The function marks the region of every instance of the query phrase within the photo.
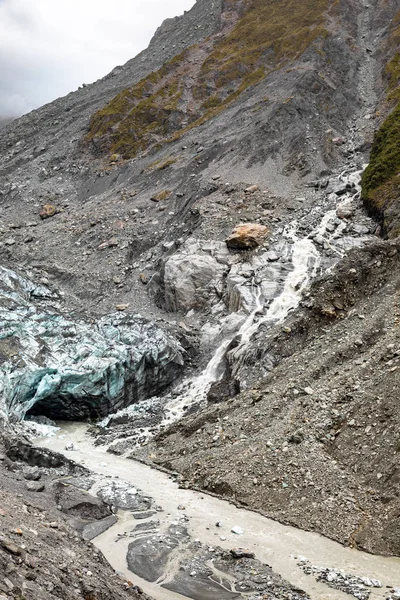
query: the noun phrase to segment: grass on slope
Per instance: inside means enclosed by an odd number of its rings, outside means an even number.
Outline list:
[[[386,72],[389,78],[388,101],[395,101],[395,108],[385,120],[375,135],[371,152],[370,163],[362,176],[362,196],[367,209],[376,216],[380,217],[383,222],[385,232],[390,238],[400,236],[400,54],[398,50],[400,43],[400,11],[394,21],[395,27],[392,33],[390,41],[391,47],[395,49],[395,53],[387,65]]]
[[[178,137],[190,128],[201,124],[220,112],[246,89],[262,80],[267,73],[296,59],[318,38],[325,35],[324,24],[326,12],[333,0],[227,0],[225,11],[232,17],[239,11],[239,17],[228,34],[216,40],[209,55],[196,72],[195,81],[186,81],[188,75],[192,76],[193,68],[187,59],[190,49],[175,57],[156,72],[151,74],[132,87],[120,93],[108,104],[93,115],[85,141],[91,143],[99,154],[121,154],[123,158],[128,159],[152,146]]]

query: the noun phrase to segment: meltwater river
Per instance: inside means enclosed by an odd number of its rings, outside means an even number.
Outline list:
[[[370,589],[370,600],[384,600],[391,597],[389,587],[400,589],[400,558],[376,556],[343,546],[318,534],[283,525],[252,511],[238,508],[227,502],[200,492],[179,488],[178,484],[169,475],[130,459],[108,454],[105,447],[95,446],[84,423],[60,423],[61,428],[55,436],[36,440],[36,444],[60,452],[85,466],[109,484],[116,478],[118,482],[127,482],[128,486],[152,498],[157,509],[156,518],[158,523],[151,534],[153,538],[167,532],[170,526],[185,516],[185,525],[192,540],[199,540],[203,545],[231,549],[239,546],[253,551],[258,560],[269,565],[285,579],[308,593],[312,600],[350,600],[352,596],[327,586],[311,575],[305,575],[298,565],[299,557],[306,557],[312,565],[341,569],[347,574],[379,580],[383,587]],[[146,581],[130,571],[127,562],[128,547],[135,534],[135,529],[140,522],[142,530],[146,520],[137,521],[130,510],[118,510],[118,522],[107,531],[93,540],[113,567],[139,586],[156,600],[182,600],[188,596],[163,588],[161,584],[172,579],[175,571],[179,570],[179,555],[169,562],[165,573],[155,582]],[[221,600],[223,594],[201,594],[196,597],[211,600]],[[244,531],[239,535],[233,533],[231,529],[238,526]],[[74,443],[76,450],[67,452],[66,445]],[[220,521],[223,527],[217,529],[215,524]],[[154,515],[147,518],[154,524]]]
[[[288,582],[306,592],[312,600],[341,600],[353,598],[376,600],[400,599],[400,558],[376,556],[340,545],[318,534],[282,525],[255,512],[238,508],[227,502],[200,492],[180,488],[172,476],[133,460],[108,453],[105,446],[96,446],[84,423],[61,423],[56,435],[36,440],[36,444],[62,453],[88,468],[94,474],[91,493],[96,494],[106,487],[124,489],[126,494],[137,494],[152,499],[152,512],[139,518],[130,510],[117,509],[118,522],[92,540],[114,568],[157,600],[224,600],[228,598],[275,598],[291,598],[291,595],[260,595],[240,592],[226,576],[220,587],[215,582],[208,587],[191,572],[186,578],[193,576],[193,583],[179,588],[184,562],[190,554],[190,543],[195,542],[211,552],[217,547],[228,550],[239,547],[252,551],[260,562],[268,565]],[[321,256],[312,236],[298,237],[296,223],[286,228],[282,235],[291,243],[290,255],[292,266],[277,297],[266,307],[258,286],[254,286],[252,307],[242,321],[237,332],[223,339],[203,373],[180,384],[175,395],[166,402],[162,425],[166,426],[179,418],[190,403],[205,397],[211,384],[219,379],[224,371],[220,368],[234,335],[239,343],[234,351],[237,362],[244,355],[251,338],[262,324],[282,322],[289,311],[297,306],[303,291],[318,270]],[[335,243],[335,234],[330,233],[329,223],[336,218],[334,211],[328,211],[320,220],[315,233],[325,244]],[[145,572],[154,569],[159,544],[168,548],[169,555],[157,577],[144,577]],[[318,581],[318,574],[306,575],[301,565],[307,559],[308,566],[336,570],[329,573],[328,582]],[[134,569],[128,557],[135,539],[143,551],[141,568]],[[182,525],[187,533],[186,541],[175,546],[168,541],[171,528]],[[353,582],[351,592],[329,587],[342,578]],[[212,567],[213,560],[208,556],[208,567]],[[142,561],[148,561],[148,570]],[[65,450],[72,445],[74,450]]]

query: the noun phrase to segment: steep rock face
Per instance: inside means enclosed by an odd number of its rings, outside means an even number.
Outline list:
[[[45,286],[36,287],[8,269],[0,268],[0,332],[0,391],[1,395],[0,414],[3,418],[23,418],[26,413],[44,415],[54,418],[75,420],[98,417],[160,392],[174,380],[184,365],[178,343],[153,324],[140,317],[114,314],[90,325],[81,320],[74,321],[51,309],[35,305],[39,299],[50,301],[55,299]]]
[[[166,263],[164,279],[166,304],[166,309],[172,311],[186,311],[208,305],[213,289],[218,283],[221,278],[225,268],[217,262],[212,256],[193,255],[173,257]]]

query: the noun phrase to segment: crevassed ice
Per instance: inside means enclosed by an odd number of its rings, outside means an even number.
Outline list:
[[[115,314],[101,318],[95,325],[80,321],[74,321],[66,317],[53,306],[51,311],[43,309],[43,300],[50,300],[55,297],[46,286],[38,286],[8,269],[0,267],[0,417],[22,419],[29,410],[34,409],[53,418],[77,419],[100,416],[127,406],[132,403],[158,393],[173,381],[184,365],[179,344],[157,326],[137,315]]]

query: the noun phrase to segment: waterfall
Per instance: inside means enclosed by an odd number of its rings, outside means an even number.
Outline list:
[[[293,223],[286,227],[282,235],[288,240],[292,242],[291,255],[292,268],[285,279],[281,292],[271,303],[262,317],[257,320],[257,315],[264,313],[264,300],[259,286],[254,285],[254,295],[253,308],[238,330],[223,340],[208,363],[204,371],[196,378],[184,381],[175,391],[175,398],[168,402],[165,407],[167,416],[164,424],[174,421],[183,416],[188,405],[204,401],[212,384],[222,379],[224,372],[226,351],[233,340],[238,339],[238,345],[232,352],[235,360],[239,360],[245,353],[253,336],[264,323],[276,324],[283,321],[291,310],[297,307],[303,291],[317,272],[320,264],[320,255],[312,240],[308,237],[302,238],[297,237],[297,224]],[[324,215],[316,232],[316,236],[324,237],[328,225],[335,215],[335,211],[329,211]]]

